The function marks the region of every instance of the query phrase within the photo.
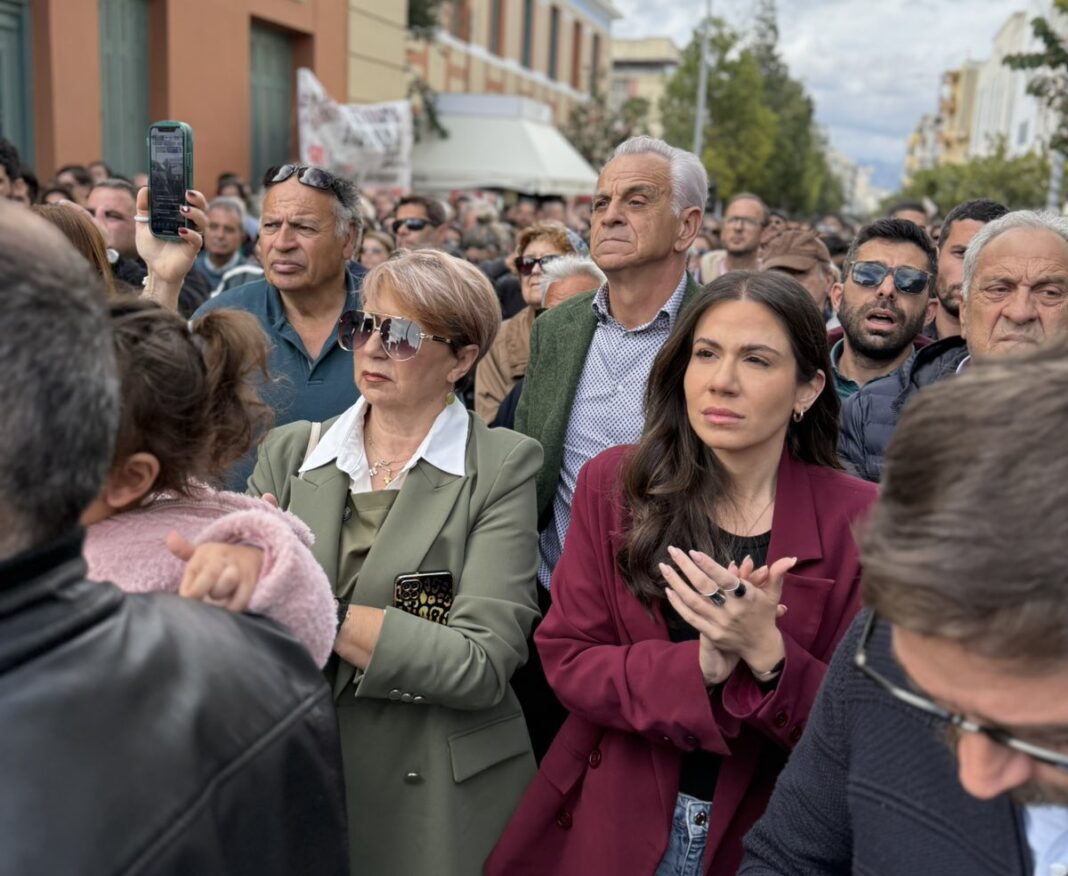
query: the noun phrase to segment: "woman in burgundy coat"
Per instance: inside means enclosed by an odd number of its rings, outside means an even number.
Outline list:
[[[858,608],[859,565],[851,529],[875,499],[875,486],[842,473],[836,455],[838,399],[828,382],[831,369],[823,320],[802,286],[779,273],[735,273],[719,278],[681,315],[649,375],[646,428],[638,446],[613,448],[590,461],[579,476],[565,548],[552,582],[553,604],[535,637],[549,682],[570,714],[485,868],[488,876],[684,876],[734,874],[741,860],[743,836],[761,814],[789,753],[800,737],[828,660]]]

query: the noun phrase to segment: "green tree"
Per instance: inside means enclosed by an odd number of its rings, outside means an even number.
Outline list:
[[[762,100],[763,82],[756,60],[751,52],[739,49],[739,36],[720,19],[711,19],[711,30],[703,162],[717,184],[719,195],[726,198],[739,191],[748,190],[763,194],[767,183],[766,165],[773,151],[777,122],[775,114]],[[661,108],[666,140],[676,146],[691,149],[702,36],[696,31],[693,38],[683,53],[679,67],[667,85]]]
[[[1044,204],[1049,172],[1048,157],[1033,154],[1011,159],[1007,157],[1006,145],[1002,139],[993,155],[960,164],[945,164],[917,172],[909,183],[885,201],[884,208],[900,200],[917,200],[928,196],[944,214],[961,202],[982,197],[998,201],[1013,209],[1037,208]]]
[[[576,102],[572,108],[562,131],[579,153],[595,168],[599,168],[606,162],[617,145],[632,136],[648,132],[649,101],[644,98],[629,98],[618,109],[611,106],[604,94],[597,92],[588,101]]]
[[[1037,17],[1031,21],[1033,33],[1043,47],[1038,51],[1008,55],[1002,60],[1006,65],[1015,70],[1037,71],[1028,84],[1028,92],[1042,99],[1057,114],[1058,124],[1051,138],[1050,147],[1064,154],[1068,154],[1068,45],[1057,32],[1050,20],[1044,17]],[[1068,15],[1068,0],[1053,0],[1053,14],[1060,16]]]
[[[790,78],[786,67],[778,56],[774,4],[765,0],[758,11],[756,26],[748,44],[721,19],[710,19],[710,59],[703,161],[717,185],[719,196],[725,199],[740,191],[754,191],[771,204],[799,213],[838,209],[842,200],[840,184],[830,175],[825,156],[826,142],[813,122],[813,107],[801,84]],[[668,84],[661,108],[666,140],[678,146],[691,149],[702,37],[699,29],[682,55],[679,67]]]

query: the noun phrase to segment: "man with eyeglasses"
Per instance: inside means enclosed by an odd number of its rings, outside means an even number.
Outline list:
[[[973,235],[962,262],[960,312],[962,336],[948,336],[920,350],[906,366],[889,378],[874,381],[846,402],[842,410],[839,452],[843,463],[855,474],[871,481],[880,480],[885,452],[906,401],[932,383],[960,372],[972,357],[984,358],[1016,353],[1068,335],[1068,219],[1034,211],[1017,211],[988,222]],[[946,238],[948,246],[955,237],[955,231],[949,226]]]
[[[728,202],[720,231],[720,239],[724,249],[713,251],[703,256],[700,263],[700,278],[702,283],[707,283],[730,271],[737,270],[759,271],[759,251],[762,235],[768,223],[770,214],[768,208],[757,195],[745,192],[734,195]]]
[[[832,344],[831,357],[835,389],[842,401],[846,400],[867,383],[890,374],[905,365],[916,349],[930,342],[920,334],[924,325],[933,316],[935,303],[930,294],[937,275],[937,253],[925,231],[910,221],[899,219],[880,219],[861,229],[847,253],[842,280],[831,287],[831,302],[840,323],[842,335]]]
[[[446,218],[444,206],[435,199],[419,195],[408,195],[400,199],[390,226],[397,241],[398,248],[413,250],[423,248],[436,248],[436,231],[444,223]]]
[[[780,778],[766,813],[746,839],[745,876],[832,876],[836,874],[1050,876],[1068,875],[1068,557],[1061,542],[1068,531],[1068,455],[1063,451],[1068,422],[1068,347],[1062,343],[1022,358],[983,361],[959,379],[932,387],[910,403],[889,450],[886,480],[860,544],[866,611],[858,617],[836,652],[802,738]]]
[[[263,397],[274,411],[276,426],[299,420],[322,422],[349,408],[359,396],[352,379],[352,356],[338,345],[338,321],[343,311],[359,309],[358,284],[346,266],[359,246],[362,229],[357,187],[351,182],[316,167],[289,164],[267,172],[258,247],[265,277],[222,292],[197,309],[194,319],[217,307],[244,310],[256,316],[272,344],[268,367],[271,381],[262,388]],[[255,462],[254,453],[228,473],[227,486],[242,490]]]

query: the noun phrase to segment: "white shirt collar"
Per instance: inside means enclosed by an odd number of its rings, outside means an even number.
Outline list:
[[[351,493],[371,492],[371,479],[364,447],[363,433],[367,402],[362,396],[354,405],[344,412],[327,432],[299,469],[299,474],[335,462],[338,469],[350,476]],[[466,472],[466,449],[470,418],[463,405],[455,401],[445,407],[437,417],[423,441],[387,488],[400,491],[408,473],[420,459],[449,474],[463,476]]]

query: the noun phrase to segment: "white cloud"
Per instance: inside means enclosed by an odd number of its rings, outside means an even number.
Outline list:
[[[884,0],[878,3],[855,0],[779,0],[780,51],[794,76],[804,82],[815,103],[817,120],[828,129],[832,146],[855,160],[877,166],[877,183],[893,187],[901,173],[906,139],[921,115],[936,109],[941,74],[968,59],[981,60],[989,54],[994,34],[1013,12],[1028,6],[1025,0]],[[613,34],[623,37],[667,35],[685,47],[705,11],[704,0],[677,0],[669,7],[643,0],[613,0],[624,17],[615,23]],[[713,0],[713,14],[723,16],[739,28],[751,23],[753,3],[745,0]]]

